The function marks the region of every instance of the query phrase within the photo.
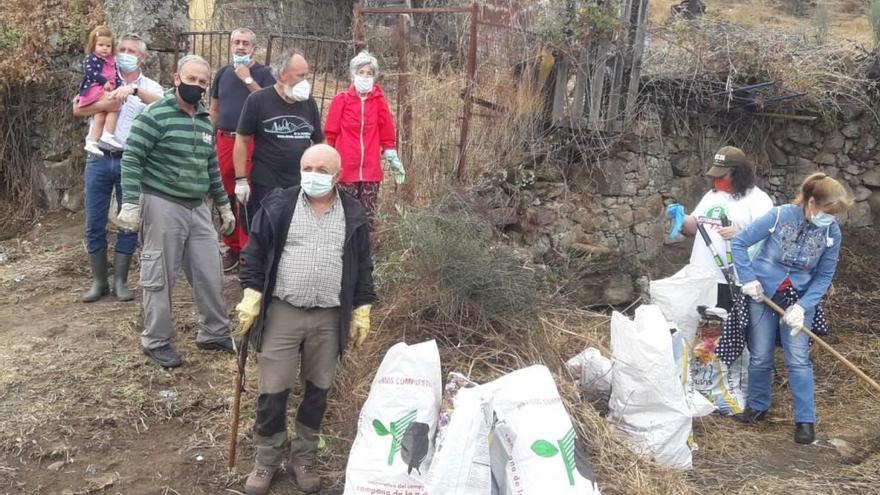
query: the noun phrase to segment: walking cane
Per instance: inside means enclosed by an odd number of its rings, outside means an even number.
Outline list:
[[[241,344],[237,347],[237,366],[234,384],[234,395],[233,399],[230,438],[228,453],[228,463],[227,468],[232,471],[235,467],[236,461],[236,453],[238,429],[240,418],[240,409],[241,395],[244,390],[245,372],[245,368],[248,351],[248,343],[249,339],[246,333],[242,338]],[[245,215],[247,215],[247,207],[239,202],[239,207],[244,206]],[[232,338],[233,343],[236,341]]]
[[[810,330],[805,327],[801,330],[841,362],[861,379],[873,388],[875,391],[880,392],[880,385],[848,360],[831,346],[815,334]],[[770,307],[781,316],[785,316],[785,311],[778,305],[766,296],[762,296],[762,301]]]

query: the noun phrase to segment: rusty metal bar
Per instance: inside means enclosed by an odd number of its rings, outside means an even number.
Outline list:
[[[359,3],[354,5],[352,19],[352,35],[354,47],[354,53],[356,54],[363,50],[366,46],[365,39],[365,28],[363,20],[363,8]]]
[[[271,66],[272,61],[271,56],[272,54],[273,42],[278,37],[274,34],[270,34],[267,44],[265,65]]]
[[[181,49],[180,45],[182,33],[176,33],[175,36],[175,43],[174,58],[173,67],[175,71],[180,57],[179,57]]]
[[[353,8],[363,14],[388,14],[392,15],[405,14],[433,14],[456,13],[470,13],[476,10],[471,7],[446,7],[424,8],[404,8],[382,7],[371,7],[373,8],[358,7],[357,5]]]
[[[475,0],[471,0],[470,9],[471,14],[469,30],[469,38],[467,68],[467,76],[463,111],[459,144],[459,154],[457,163],[456,178],[459,182],[462,180],[465,163],[469,126],[473,104],[473,94],[475,83],[476,66],[478,33],[477,28],[479,13],[479,7]]]
[[[398,23],[402,40],[399,54],[398,69],[399,73],[398,80],[398,116],[399,120],[398,133],[398,148],[406,164],[411,163],[412,153],[413,122],[412,115],[412,105],[409,96],[409,68],[408,64],[409,48],[409,39],[408,26],[404,15],[398,15]]]

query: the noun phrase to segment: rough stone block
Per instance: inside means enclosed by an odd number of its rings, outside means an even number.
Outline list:
[[[861,130],[858,125],[853,123],[849,123],[841,129],[841,133],[846,137],[851,139],[855,139],[861,137]]]
[[[825,150],[832,152],[836,152],[842,150],[845,144],[845,138],[843,134],[837,131],[833,131],[831,134],[826,137],[824,145]]]
[[[784,166],[788,164],[788,157],[786,153],[774,144],[768,141],[765,149],[767,153],[769,159],[772,164],[779,166]]]
[[[835,165],[837,161],[835,155],[831,153],[825,152],[821,152],[816,155],[813,159],[816,163],[826,165]]]
[[[861,176],[862,182],[865,185],[872,188],[880,188],[880,169],[874,168],[867,171]]]
[[[872,210],[870,204],[866,201],[861,201],[854,204],[852,208],[843,215],[842,222],[845,225],[851,227],[862,227],[869,226],[873,224]]]
[[[814,140],[813,130],[809,127],[801,124],[791,124],[786,129],[785,135],[788,140],[805,145],[812,144]]]
[[[864,186],[857,186],[852,190],[854,199],[858,202],[865,201],[871,197],[872,191],[868,188]]]

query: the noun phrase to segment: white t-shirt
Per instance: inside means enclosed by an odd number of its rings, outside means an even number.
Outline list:
[[[114,134],[115,139],[124,146],[127,140],[132,125],[134,120],[147,105],[137,96],[132,95],[127,97],[120,109],[116,127]],[[141,89],[149,92],[161,97],[163,93],[163,89],[161,85],[155,81],[145,76],[141,73],[138,78],[130,83]],[[91,118],[89,122],[91,125]]]
[[[772,199],[763,191],[757,187],[753,187],[743,196],[735,200],[729,193],[712,190],[706,193],[692,213],[698,222],[702,223],[709,235],[716,250],[726,266],[730,265],[727,255],[729,249],[729,241],[725,241],[715,230],[720,227],[720,219],[725,216],[742,231],[758,218],[764,215],[773,208]],[[726,284],[727,282],[723,274],[716,264],[711,251],[706,245],[701,235],[697,231],[690,260],[691,264],[708,267],[716,271],[716,278],[719,284]]]

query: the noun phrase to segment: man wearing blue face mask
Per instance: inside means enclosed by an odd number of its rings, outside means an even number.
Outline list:
[[[325,144],[317,144],[306,150],[301,159],[301,186],[274,190],[264,199],[251,227],[249,242],[244,251],[241,278],[244,289],[243,299],[236,308],[238,324],[235,331],[236,336],[248,335],[256,351],[259,390],[253,439],[256,449],[255,467],[246,481],[245,492],[251,495],[265,495],[288,449],[287,400],[299,374],[305,390],[296,417],[296,437],[290,444],[288,469],[301,491],[312,494],[320,489],[320,480],[314,470],[318,445],[318,436],[337,362],[350,340],[355,347],[361,345],[368,336],[370,307],[376,298],[372,277],[368,219],[359,201],[336,187],[340,172],[341,157],[334,148]]]
[[[113,285],[108,283],[107,242],[108,209],[115,189],[116,195],[115,216],[121,206],[121,160],[133,121],[147,105],[159,99],[163,90],[157,82],[143,75],[140,67],[146,56],[146,44],[138,35],[129,33],[121,37],[118,43],[115,59],[123,85],[111,92],[108,98],[84,107],[73,104],[73,114],[77,117],[89,117],[97,112],[119,111],[115,135],[115,139],[122,145],[122,149],[102,148],[103,156],[89,154],[85,166],[85,184],[86,248],[89,255],[92,275],[92,286],[82,297],[82,302],[93,302],[112,292],[118,301],[131,301],[133,296],[127,285],[127,278],[133,254],[137,245],[137,232],[122,230],[117,232],[115,248]]]
[[[230,34],[230,45],[232,53],[232,63],[219,69],[213,81],[211,92],[210,116],[216,131],[215,142],[218,163],[224,187],[233,202],[236,176],[233,159],[233,152],[237,125],[245,101],[250,94],[264,87],[272,86],[275,82],[269,67],[255,62],[253,57],[256,46],[256,37],[254,32],[246,28],[237,28]],[[246,227],[239,217],[239,208],[233,207],[236,218],[236,229],[231,235],[222,237],[228,249],[223,258],[223,268],[225,272],[233,270],[238,266],[240,253],[247,241]],[[250,170],[253,151],[253,143],[247,148],[246,161],[246,172]]]
[[[802,331],[805,327],[821,334],[817,326],[822,322],[814,318],[822,299],[831,285],[840,254],[842,235],[835,216],[848,210],[854,201],[841,183],[822,173],[816,173],[806,178],[794,203],[777,207],[756,220],[733,239],[732,252],[736,269],[742,283],[742,293],[750,297],[748,338],[749,358],[747,408],[736,418],[747,423],[757,423],[765,417],[771,405],[771,381],[774,364],[774,352],[777,341],[781,343],[788,372],[795,424],[794,441],[801,444],[811,444],[815,438],[814,425],[816,421],[813,374],[809,350],[809,338]],[[787,310],[781,318],[763,302],[766,296]],[[754,257],[749,255],[749,247],[762,243]]]

